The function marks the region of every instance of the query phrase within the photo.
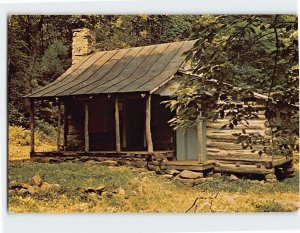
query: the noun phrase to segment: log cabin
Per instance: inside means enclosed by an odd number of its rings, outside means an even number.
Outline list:
[[[26,97],[30,99],[31,107],[31,157],[56,156],[78,156],[118,158],[144,158],[144,161],[154,161],[159,158],[163,158],[166,166],[170,169],[202,171],[213,169],[220,172],[233,172],[251,174],[274,174],[274,168],[291,167],[292,157],[262,157],[245,150],[235,143],[234,134],[236,130],[230,129],[220,130],[226,119],[213,122],[202,120],[194,127],[174,131],[168,123],[173,113],[163,105],[162,101],[172,98],[179,85],[175,77],[188,66],[184,53],[193,47],[195,41],[184,41],[107,51],[95,51],[95,37],[89,29],[78,29],[73,31],[72,56],[72,66],[55,81],[37,90]],[[47,152],[36,152],[34,145],[34,101],[45,100],[58,102],[58,124],[57,151]],[[264,134],[266,130],[265,117],[261,114],[259,119],[250,120],[250,131],[258,131]],[[257,94],[252,100],[255,104],[255,99],[262,99],[267,97]],[[61,140],[61,132],[63,132],[63,140]]]

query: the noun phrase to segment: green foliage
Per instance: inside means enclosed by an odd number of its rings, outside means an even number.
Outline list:
[[[299,133],[298,120],[298,108],[293,105],[299,102],[298,97],[299,93],[298,86],[298,56],[297,17],[283,15],[277,16],[235,15],[231,16],[225,15],[218,16],[201,16],[201,24],[194,37],[199,39],[188,54],[187,61],[191,60],[192,68],[180,76],[181,82],[180,89],[174,94],[175,99],[167,102],[167,106],[176,111],[176,115],[170,122],[175,127],[185,127],[193,125],[201,118],[215,119],[229,117],[229,122],[223,128],[228,127],[232,129],[241,124],[248,124],[247,120],[257,117],[257,109],[249,104],[244,104],[241,100],[254,96],[254,92],[266,95],[271,98],[267,101],[263,100],[256,103],[265,105],[265,115],[271,128],[272,139],[267,140],[261,139],[261,135],[255,135],[256,138],[243,136],[238,140],[242,145],[246,144],[250,146],[253,141],[258,140],[263,144],[269,144],[260,153],[289,155],[296,148],[295,140]]]
[[[28,146],[30,143],[30,130],[25,129],[21,126],[9,126],[8,131],[9,129],[9,137],[8,139],[11,145]],[[46,131],[45,129],[42,131],[39,129],[36,130],[35,135],[35,144],[36,146],[40,146],[44,144],[46,141],[50,142],[56,137],[53,137],[53,127],[52,129],[49,125]]]
[[[45,52],[41,59],[41,70],[43,78],[41,81],[42,81],[42,85],[48,84],[50,82],[54,80],[62,74],[66,69],[70,63],[68,59],[68,48],[59,40],[55,40],[48,48]]]

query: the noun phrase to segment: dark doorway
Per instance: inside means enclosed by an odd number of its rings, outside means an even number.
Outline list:
[[[144,99],[140,98],[130,98],[122,101],[121,128],[121,135],[122,145],[123,149],[128,151],[132,150],[136,151],[137,150],[145,150],[145,138],[144,134],[145,122],[145,110]]]

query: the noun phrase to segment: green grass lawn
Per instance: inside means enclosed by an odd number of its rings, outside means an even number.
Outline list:
[[[272,211],[294,211],[298,209],[299,195],[299,172],[297,171],[295,177],[286,179],[280,182],[263,184],[258,181],[246,179],[240,179],[233,182],[229,180],[227,176],[216,177],[212,179],[193,187],[182,184],[175,180],[168,180],[151,172],[141,169],[126,167],[110,167],[80,163],[63,163],[55,164],[14,161],[9,163],[9,170],[8,177],[10,182],[15,181],[23,183],[30,183],[31,178],[38,173],[47,183],[57,183],[62,187],[58,190],[45,193],[27,194],[19,194],[15,192],[9,192],[9,212],[53,212],[57,213],[78,212],[185,212],[193,203],[197,197],[201,197],[197,206],[189,211],[206,212],[243,212]],[[84,193],[83,190],[88,187],[96,188],[101,185],[105,185],[108,189],[106,193],[102,195]],[[122,188],[126,194],[112,194],[113,189]],[[217,198],[210,200],[210,196],[218,194]]]

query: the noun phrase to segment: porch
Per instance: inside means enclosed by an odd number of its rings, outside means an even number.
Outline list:
[[[81,151],[71,151],[49,152],[35,152],[31,153],[31,158],[36,159],[59,159],[62,161],[76,160],[83,161],[93,160],[91,161],[118,161],[118,165],[122,165],[126,164],[135,166],[139,164],[138,167],[144,167],[154,171],[163,167],[163,169],[168,170],[174,169],[180,171],[187,170],[208,173],[206,172],[223,173],[234,173],[248,175],[261,175],[265,176],[269,174],[275,174],[275,171],[279,169],[285,172],[291,168],[293,159],[290,157],[283,157],[279,156],[271,158],[256,158],[255,156],[251,159],[243,158],[243,156],[232,158],[220,158],[208,156],[207,161],[200,163],[199,161],[191,160],[179,161],[181,160],[176,160],[175,151],[170,150],[168,151],[155,151],[150,154],[146,151],[126,151],[121,152],[111,151],[91,151],[87,152]],[[107,165],[105,162],[102,165]],[[143,162],[142,164],[136,162]]]

